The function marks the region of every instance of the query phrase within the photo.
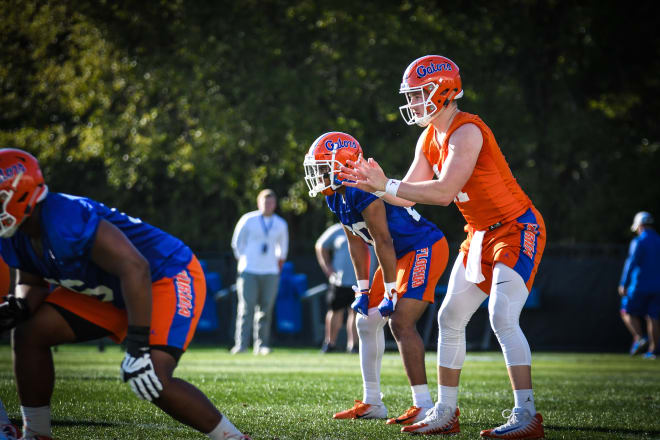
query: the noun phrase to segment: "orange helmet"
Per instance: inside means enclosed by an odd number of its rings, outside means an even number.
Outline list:
[[[0,237],[5,238],[11,237],[26,218],[32,214],[35,205],[46,197],[48,189],[45,183],[37,159],[30,154],[18,149],[0,149]]]
[[[427,126],[435,114],[441,109],[447,106],[450,102],[463,96],[463,90],[458,66],[448,58],[436,55],[428,55],[417,59],[410,64],[404,72],[400,90],[406,96],[407,104],[399,107],[402,116],[408,125],[416,124],[423,127]]]
[[[346,165],[347,160],[357,161],[363,151],[357,140],[348,134],[340,132],[329,132],[320,136],[314,141],[304,159],[305,177],[310,197],[314,197],[319,193],[326,195],[332,195],[342,184],[343,180],[338,177],[340,166]]]

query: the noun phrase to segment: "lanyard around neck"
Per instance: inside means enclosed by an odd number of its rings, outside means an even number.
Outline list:
[[[263,215],[260,215],[260,220],[262,228],[263,229],[266,236],[268,236],[269,231],[272,227],[274,223],[274,217],[271,216],[271,220],[269,225],[266,225],[266,223],[265,219]]]

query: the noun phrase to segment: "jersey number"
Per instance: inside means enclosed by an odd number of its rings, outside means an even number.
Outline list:
[[[49,279],[45,278],[46,281],[52,284],[57,284],[67,289],[83,294],[94,297],[103,302],[109,302],[113,301],[114,297],[113,291],[109,287],[101,285],[94,288],[87,288],[81,289],[86,284],[82,281],[78,280],[69,280],[71,279],[56,281],[58,280]]]
[[[362,238],[365,242],[373,246],[374,244],[373,240],[370,235],[365,221],[361,221],[346,226],[351,230],[353,234],[358,236]],[[415,221],[419,221],[421,219],[421,215],[412,207],[406,207],[405,209],[408,213]]]

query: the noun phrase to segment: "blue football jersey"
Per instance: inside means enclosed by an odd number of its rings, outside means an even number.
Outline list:
[[[192,251],[180,240],[155,227],[91,199],[58,193],[49,193],[45,200],[41,202],[41,243],[43,250],[42,257],[36,254],[28,236],[19,229],[12,237],[0,239],[0,251],[2,257],[9,266],[30,273],[42,276],[47,282],[81,293],[96,297],[103,301],[112,301],[117,307],[124,308],[124,304],[119,278],[104,271],[91,260],[91,252],[100,220],[104,219],[120,229],[134,246],[149,261],[152,282],[165,277],[173,277],[189,264],[192,258]]]
[[[444,236],[441,230],[435,225],[421,216],[417,211],[410,207],[406,208],[385,203],[388,227],[393,241],[397,259],[414,250],[430,246]],[[347,187],[344,195],[337,193],[326,197],[327,203],[332,212],[339,218],[340,222],[367,243],[373,246],[373,241],[368,231],[366,223],[361,213],[369,204],[378,199],[375,195],[352,187]]]

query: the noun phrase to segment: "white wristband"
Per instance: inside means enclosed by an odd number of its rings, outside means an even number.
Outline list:
[[[387,193],[384,191],[375,191],[371,193],[380,198],[381,198]]]
[[[369,280],[357,280],[357,285],[360,290],[369,290]]]
[[[386,293],[387,297],[391,298],[392,293],[393,289],[396,293],[396,282],[391,282],[389,283],[384,283],[385,291],[385,295]]]
[[[397,196],[397,194],[401,181],[396,179],[389,179],[386,185],[385,192],[395,197]]]

